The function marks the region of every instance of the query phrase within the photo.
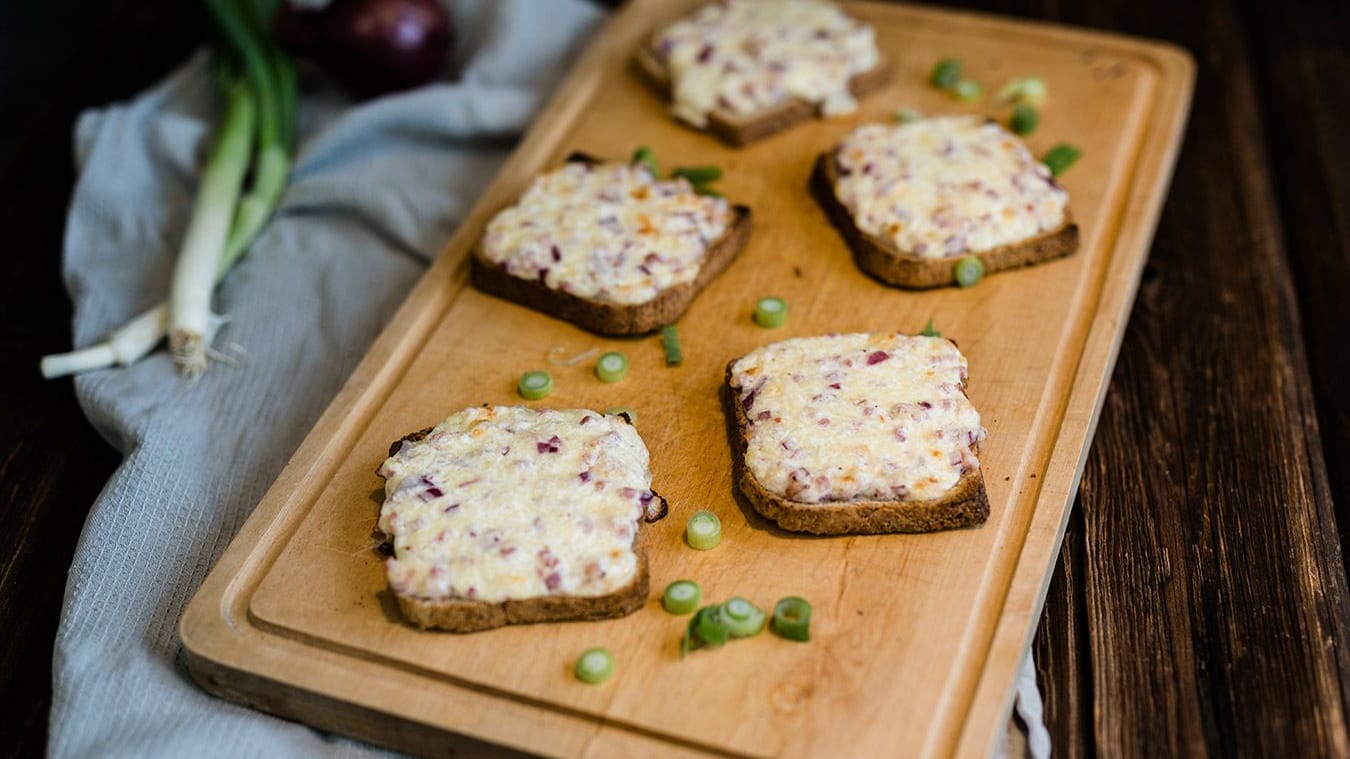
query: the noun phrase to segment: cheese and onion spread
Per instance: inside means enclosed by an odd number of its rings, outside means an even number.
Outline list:
[[[597,596],[610,594],[632,582],[639,566],[634,547],[639,522],[659,497],[652,493],[648,451],[632,425],[620,417],[586,410],[554,410],[519,407],[476,407],[454,413],[418,442],[405,441],[378,471],[387,483],[378,527],[392,542],[395,555],[385,564],[390,585],[396,594],[434,600],[454,599],[493,602],[558,595]]]
[[[838,174],[834,188],[837,199],[850,213],[857,228],[893,244],[898,250],[929,259],[983,252],[1004,245],[1020,242],[1060,228],[1065,223],[1068,195],[1043,164],[1035,159],[1022,141],[989,119],[965,115],[930,118],[902,124],[869,124],[856,129],[840,145],[835,152]]]
[[[852,19],[832,3],[815,0],[728,0],[705,6],[696,13],[663,29],[653,41],[656,56],[662,60],[670,77],[674,115],[696,127],[705,127],[708,114],[715,109],[748,118],[796,98],[818,106],[825,116],[848,114],[857,108],[849,89],[850,78],[875,68],[880,60],[872,27]]]
[[[710,247],[734,223],[734,211],[724,198],[697,194],[686,179],[657,180],[644,164],[572,162],[537,177],[516,204],[499,212],[489,223],[480,250],[484,258],[503,267],[507,273],[578,297],[623,305],[644,304],[671,287],[694,281]]]
[[[952,342],[943,338],[877,333],[795,338],[758,348],[732,364],[730,384],[747,420],[745,465],[765,489],[794,502],[817,503],[864,500],[925,500],[941,497],[966,473],[980,468],[973,447],[987,437],[978,413],[964,393],[968,362]]]

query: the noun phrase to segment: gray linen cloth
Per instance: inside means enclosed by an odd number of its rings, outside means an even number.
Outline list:
[[[129,368],[93,373],[76,379],[77,396],[94,426],[126,457],[91,509],[68,579],[62,619],[55,646],[49,752],[53,756],[208,756],[365,755],[375,749],[215,699],[192,685],[183,665],[175,628],[187,601],[378,332],[491,178],[521,131],[601,17],[596,9],[577,0],[460,0],[450,4],[459,33],[458,80],[354,106],[333,93],[308,94],[302,107],[300,151],[279,211],[215,297],[216,310],[232,317],[216,342],[241,360],[238,368],[217,364],[195,384],[179,379],[163,351]],[[166,295],[169,276],[193,199],[197,172],[217,109],[204,53],[132,101],[84,113],[74,137],[80,174],[69,215],[64,252],[65,279],[75,305],[74,340],[86,346]]]

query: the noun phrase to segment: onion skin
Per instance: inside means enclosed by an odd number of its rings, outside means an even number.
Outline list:
[[[437,0],[334,0],[321,10],[299,8],[289,2],[284,3],[276,21],[276,36],[288,50],[315,63],[356,99],[365,99],[420,86],[435,80],[445,69],[453,47],[454,32],[451,20]]]

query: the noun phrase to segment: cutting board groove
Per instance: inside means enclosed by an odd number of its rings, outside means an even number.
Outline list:
[[[1161,43],[904,5],[850,4],[853,13],[872,22],[895,74],[889,88],[865,100],[857,116],[808,124],[741,150],[675,124],[628,66],[632,50],[653,26],[697,4],[638,0],[611,19],[292,459],[193,600],[180,625],[190,669],[205,689],[261,709],[414,753],[435,754],[473,739],[549,755],[987,755],[1007,719],[1014,676],[1033,630],[1171,169],[1189,102],[1193,66],[1186,54]],[[671,500],[671,517],[650,528],[653,600],[623,620],[509,628],[466,636],[417,631],[403,623],[387,591],[372,531],[383,491],[375,470],[389,442],[469,404],[519,402],[512,391],[522,370],[550,368],[558,387],[543,405],[636,408],[639,429],[651,450],[655,487]],[[920,329],[930,317],[970,358],[970,394],[991,434],[981,455],[993,513],[984,527],[931,535],[816,538],[785,533],[753,513],[732,487],[727,433],[717,394],[726,361],[768,341],[827,332]],[[1014,76],[1035,73],[1047,78],[1052,96],[1029,143],[1038,155],[1060,140],[1082,146],[1085,157],[1064,177],[1083,236],[1079,254],[1038,268],[991,276],[974,289],[914,293],[887,288],[862,275],[805,188],[813,158],[863,121],[891,119],[898,108],[1007,115],[992,103],[960,105],[925,84],[933,60],[958,54],[989,92]],[[650,145],[665,165],[716,163],[727,171],[719,189],[754,208],[758,228],[741,257],[703,293],[680,324],[687,362],[666,369],[657,338],[603,339],[467,287],[468,252],[492,214],[513,200],[533,176],[575,150],[623,159],[638,145]],[[659,610],[659,588],[682,576],[700,581],[710,601],[743,594],[767,607],[784,594],[804,595],[815,603],[814,640],[806,646],[764,636],[678,659],[683,620]],[[593,380],[590,364],[550,365],[550,350],[575,355],[591,348],[623,350],[633,365],[628,380],[611,386]],[[581,650],[601,643],[617,653],[618,675],[602,687],[583,686],[570,677],[570,664]],[[682,522],[699,507],[715,510],[724,520],[725,543],[713,552],[694,552],[681,544]],[[776,294],[792,304],[791,324],[777,331],[760,330],[749,318],[757,297]]]

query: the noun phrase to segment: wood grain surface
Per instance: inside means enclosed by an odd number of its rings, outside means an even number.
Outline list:
[[[1350,403],[1342,389],[1350,382],[1343,332],[1350,252],[1345,214],[1350,205],[1350,166],[1339,152],[1350,92],[1349,23],[1343,2],[1257,3],[1237,10],[1222,2],[1179,3],[1144,0],[1067,4],[1052,0],[979,0],[961,6],[1172,40],[1194,51],[1200,66],[1196,105],[1177,173],[1104,410],[1037,639],[1038,665],[1057,756],[1160,754],[1174,746],[1238,755],[1269,755],[1276,745],[1304,755],[1344,753],[1345,698],[1325,698],[1347,682],[1336,659],[1346,614],[1333,581],[1322,594],[1288,595],[1315,566],[1342,571],[1331,523],[1317,514],[1350,505]],[[68,381],[43,383],[27,372],[40,354],[68,347],[67,304],[57,272],[61,231],[70,184],[69,133],[76,110],[130,95],[168,71],[200,39],[202,22],[182,3],[113,0],[72,13],[51,4],[19,2],[0,5],[0,112],[25,116],[6,120],[0,148],[0,215],[10,233],[3,269],[0,330],[9,369],[0,419],[4,457],[0,558],[0,754],[36,755],[44,745],[51,643],[67,565],[87,507],[117,458],[81,417]],[[1179,473],[1169,449],[1209,442],[1208,464]],[[1144,539],[1117,540],[1114,531],[1166,523],[1166,553]],[[1260,330],[1266,355],[1221,324],[1262,325],[1274,319],[1282,328]],[[1311,407],[1267,408],[1289,393],[1314,399]],[[1192,390],[1217,380],[1228,388],[1212,403]],[[1280,395],[1236,400],[1232,391],[1273,389]],[[1158,602],[1164,589],[1180,598],[1183,608]],[[1175,411],[1171,426],[1149,421]],[[1314,646],[1319,619],[1327,637]]]
[[[236,698],[286,700],[281,714],[346,732],[330,701],[364,702],[374,686],[436,692],[461,704],[511,700],[521,710],[510,730],[480,723],[444,703],[387,703],[380,710],[441,729],[559,755],[606,754],[636,736],[659,747],[756,756],[880,755],[899,747],[920,756],[987,755],[1008,718],[1013,680],[1030,637],[1115,350],[1159,211],[1189,102],[1192,64],[1176,48],[1125,38],[893,5],[851,3],[850,10],[873,25],[894,74],[852,117],[808,123],[743,150],[674,123],[663,104],[631,71],[632,54],[660,20],[698,5],[636,2],[604,28],[433,267],[429,270],[194,598],[180,627],[189,663],[209,689]],[[651,607],[624,619],[581,625],[516,626],[468,636],[427,633],[403,624],[389,607],[381,558],[369,538],[381,482],[372,475],[392,441],[468,405],[517,403],[515,379],[542,364],[554,372],[556,387],[544,406],[633,409],[652,456],[654,486],[671,501],[671,516],[647,536],[654,589],[683,576],[699,580],[711,600],[741,594],[767,606],[784,595],[802,595],[816,603],[810,647],[767,638],[679,661],[676,649],[683,621]],[[970,396],[990,434],[980,453],[992,515],[984,527],[933,534],[812,539],[779,531],[736,500],[718,391],[727,361],[775,339],[832,332],[917,330],[930,318],[961,346],[971,365]],[[982,51],[966,65],[970,75],[994,81],[1027,71],[1043,72],[1061,107],[1048,106],[1029,145],[1037,155],[1070,138],[1085,157],[1063,178],[1082,234],[1080,250],[1068,258],[987,278],[978,288],[913,292],[884,287],[864,275],[805,187],[817,156],[861,123],[891,120],[903,104],[929,112],[984,112],[991,104],[961,106],[926,84],[931,63],[952,48]],[[520,194],[534,175],[572,152],[627,157],[638,139],[666,163],[718,164],[726,171],[718,190],[753,207],[758,223],[747,248],[679,320],[686,361],[678,368],[664,367],[656,338],[605,339],[465,286],[469,253],[490,217]],[[626,382],[609,386],[591,379],[589,365],[547,366],[555,347],[570,356],[590,349],[626,351],[633,367]],[[600,639],[616,653],[622,672],[603,688],[581,689],[567,671],[572,659]],[[725,539],[717,551],[691,552],[681,539],[684,518],[701,507],[721,515]],[[794,304],[788,326],[769,333],[748,319],[756,298],[769,291]],[[376,730],[361,736],[395,747],[407,746],[404,731]],[[367,672],[358,691],[347,683],[349,659]],[[345,662],[332,672],[318,667],[332,658]]]

